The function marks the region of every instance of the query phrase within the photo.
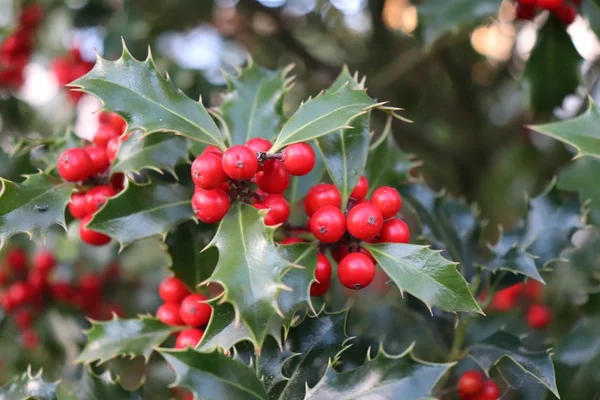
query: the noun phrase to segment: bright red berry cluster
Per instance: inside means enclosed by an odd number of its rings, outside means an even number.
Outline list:
[[[24,7],[20,16],[17,28],[14,32],[6,36],[0,47],[0,88],[6,88],[17,89],[24,83],[24,76],[23,71],[28,62],[32,51],[37,29],[42,19],[43,13],[43,9],[38,4],[31,4]]]
[[[93,68],[94,64],[83,59],[80,50],[75,47],[68,52],[54,59],[52,63],[52,69],[59,84],[63,86],[75,80],[84,75]],[[68,96],[71,102],[75,103],[80,99],[84,92],[69,90],[68,92]]]
[[[206,223],[217,223],[228,213],[231,202],[237,200],[252,204],[259,209],[269,209],[265,217],[265,224],[276,225],[286,221],[290,212],[289,204],[282,194],[288,187],[291,175],[301,176],[310,172],[315,164],[315,153],[311,146],[305,143],[291,144],[280,153],[272,154],[267,153],[273,144],[267,140],[260,138],[250,139],[245,145],[233,145],[224,152],[213,146],[209,146],[194,161],[191,168],[191,174],[196,188],[191,202],[193,210],[198,219]]]
[[[577,15],[577,9],[581,4],[581,0],[516,0],[516,18],[523,20],[533,20],[537,13],[541,11],[547,10],[553,14],[562,22],[567,26],[574,22]]]
[[[482,372],[474,370],[468,370],[459,378],[458,382],[457,393],[462,400],[496,400],[500,399],[500,390],[494,381],[490,379],[486,379]]]
[[[124,174],[114,174],[111,178],[109,168],[116,155],[120,141],[124,140],[127,135],[122,135],[126,128],[126,122],[116,114],[104,113],[100,116],[100,126],[93,140],[93,144],[86,145],[82,148],[71,148],[63,152],[58,158],[57,167],[59,175],[68,182],[81,182],[80,190],[72,195],[68,208],[74,219],[81,219],[80,230],[81,239],[88,244],[98,246],[108,243],[111,239],[103,234],[90,230],[86,226],[93,216],[105,202],[107,198],[114,196],[123,189]]]
[[[526,320],[529,326],[534,329],[544,329],[552,322],[552,314],[549,307],[540,303],[543,293],[543,285],[535,280],[530,280],[525,283],[516,284],[495,293],[490,303],[490,309],[501,312],[508,312],[520,305],[524,306]]]
[[[173,326],[186,326],[187,328],[181,331],[178,335],[176,341],[176,348],[195,347],[200,341],[204,333],[200,328],[206,326],[210,319],[212,312],[212,307],[206,303],[207,298],[201,294],[195,293],[191,293],[182,281],[174,277],[166,277],[160,284],[158,289],[160,297],[165,303],[160,306],[157,311],[157,318],[165,324]]]

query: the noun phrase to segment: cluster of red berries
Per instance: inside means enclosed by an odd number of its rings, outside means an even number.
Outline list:
[[[52,252],[48,250],[41,250],[34,256],[30,267],[27,253],[20,248],[14,247],[7,252],[4,262],[0,271],[0,305],[6,314],[10,315],[15,325],[21,332],[23,345],[27,348],[34,348],[38,342],[38,336],[32,325],[38,315],[54,301],[82,310],[89,316],[98,319],[109,319],[112,312],[122,312],[119,306],[102,303],[102,290],[104,285],[118,276],[118,265],[114,264],[105,270],[103,275],[87,273],[81,276],[75,285],[63,281],[51,282],[50,276],[56,265],[56,260]]]
[[[265,218],[266,225],[276,225],[286,221],[291,210],[286,199],[281,195],[288,187],[291,175],[300,176],[308,174],[315,165],[315,153],[311,146],[305,143],[292,144],[284,149],[281,153],[273,154],[266,153],[273,146],[267,139],[255,138],[250,140],[244,145],[233,145],[224,152],[216,147],[210,145],[194,161],[191,168],[191,174],[196,188],[191,202],[193,210],[198,219],[206,223],[217,223],[228,213],[231,202],[237,200],[252,204],[259,209],[270,209]]]
[[[486,379],[482,372],[474,370],[467,371],[459,378],[457,391],[459,396],[462,400],[498,400],[500,397],[500,390],[494,381],[490,379]]]
[[[199,328],[203,327],[209,322],[212,312],[212,307],[206,303],[207,298],[199,293],[191,293],[182,281],[174,277],[166,277],[160,284],[158,289],[160,297],[165,303],[160,306],[157,311],[157,318],[162,322],[168,325],[175,326],[186,326],[186,328],[179,333],[176,339],[176,348],[196,347],[205,332]]]
[[[581,0],[516,0],[516,18],[523,20],[533,20],[536,15],[539,11],[547,10],[553,14],[563,23],[568,26],[573,23],[577,15],[577,7],[581,5]]]
[[[24,83],[24,76],[23,71],[29,60],[33,47],[36,31],[42,19],[43,11],[39,5],[35,4],[31,4],[23,8],[19,20],[17,29],[6,37],[0,46],[0,88],[4,87],[14,89],[18,88]]]
[[[92,69],[95,64],[87,61],[82,58],[80,50],[75,48],[68,52],[54,59],[52,63],[52,69],[59,84],[63,86],[75,80],[84,75]],[[68,97],[71,102],[75,103],[80,99],[84,92],[69,90],[68,92]]]
[[[549,307],[540,303],[543,293],[543,285],[535,280],[530,280],[525,283],[516,284],[495,293],[490,303],[490,308],[495,311],[504,312],[511,311],[521,304],[525,306],[525,314],[526,320],[529,326],[534,329],[544,329],[552,322],[552,314]]]
[[[98,246],[106,244],[110,241],[110,237],[87,228],[86,226],[93,216],[105,202],[107,198],[114,196],[123,189],[124,178],[123,174],[115,174],[110,178],[109,168],[116,155],[120,142],[126,138],[125,132],[126,124],[124,120],[116,114],[108,113],[101,113],[100,118],[100,126],[93,140],[93,144],[87,145],[82,148],[71,148],[63,152],[58,158],[57,167],[59,175],[68,182],[81,182],[80,190],[73,194],[68,207],[71,215],[76,219],[81,219],[79,231],[82,240],[88,244]]]

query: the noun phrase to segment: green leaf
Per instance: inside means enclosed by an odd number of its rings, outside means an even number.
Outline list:
[[[208,324],[198,348],[202,350],[212,349],[219,347],[228,350],[236,344],[246,340],[252,341],[253,337],[248,327],[244,324],[236,320],[236,315],[234,307],[227,302],[222,304],[214,304],[211,318]]]
[[[184,351],[160,349],[160,352],[174,370],[176,374],[175,386],[187,388],[196,394],[195,398],[208,399],[248,400],[253,399],[268,399],[266,390],[253,369],[241,362],[233,359],[216,350],[210,353],[202,353],[189,348]]]
[[[347,85],[334,92],[322,93],[315,97],[306,101],[286,123],[279,134],[270,152],[274,153],[286,146],[295,143],[308,141],[351,126],[352,121],[369,110],[377,106],[374,100],[369,97],[364,90],[354,90]]]
[[[405,244],[389,244],[364,244],[365,248],[370,251],[382,268],[402,292],[406,291],[424,302],[428,308],[435,307],[448,312],[482,312],[472,295],[464,278],[456,269],[456,264],[442,257],[439,252],[424,246]]]
[[[369,181],[370,191],[380,186],[390,186],[395,187],[407,183],[411,180],[410,171],[422,164],[414,160],[411,156],[400,149],[391,135],[384,133],[386,137],[376,142],[375,147],[370,149],[365,171],[365,175]],[[382,169],[382,165],[387,166]]]
[[[532,376],[551,391],[555,395],[559,397],[556,385],[556,379],[553,364],[550,355],[546,352],[530,352],[525,349],[518,338],[505,332],[498,332],[484,341],[471,346],[469,356],[473,358],[480,366],[483,370],[488,371],[495,365],[504,358],[508,358],[518,365],[523,371]]]
[[[576,324],[569,333],[562,338],[557,344],[556,349],[555,360],[566,365],[573,366],[579,366],[591,361],[600,354],[600,337],[598,333],[600,330],[600,316],[583,316]]]
[[[66,229],[65,214],[65,209],[70,200],[71,194],[75,188],[74,184],[66,183],[59,179],[39,172],[39,174],[28,175],[23,183],[17,183],[0,178],[2,189],[0,193],[0,248],[5,240],[19,233],[27,233],[30,237],[37,232],[44,235],[51,226],[57,224]]]
[[[537,268],[535,258],[521,247],[513,245],[507,249],[499,242],[496,246],[492,248],[493,254],[493,258],[491,261],[484,264],[484,268],[493,272],[503,270],[527,276],[543,283],[544,281]]]
[[[589,208],[590,216],[596,224],[600,223],[600,186],[594,178],[600,174],[600,159],[589,157],[581,157],[574,160],[565,168],[560,173],[556,185],[559,189],[579,192],[580,202],[585,204],[586,208]]]
[[[20,377],[0,388],[0,398],[3,400],[20,400],[34,398],[37,400],[57,400],[56,393],[56,383],[45,382],[42,378],[42,371],[40,370],[37,374],[33,375],[29,367],[27,372],[23,373]]]
[[[18,182],[22,181],[22,175],[31,174],[36,174],[36,169],[31,162],[31,151],[19,151],[14,154],[9,155],[0,147],[0,177],[14,182]]]
[[[128,130],[141,129],[147,134],[163,131],[173,132],[193,140],[213,145],[225,149],[226,147],[218,127],[201,103],[192,100],[176,88],[169,79],[162,76],[158,71],[150,54],[145,61],[139,61],[133,58],[123,42],[123,54],[117,61],[109,61],[98,56],[95,66],[89,73],[74,81],[71,85],[96,96],[102,101],[105,109],[115,112],[122,116],[128,123]]]
[[[230,92],[226,95],[220,108],[221,113],[230,131],[230,139],[232,144],[243,144],[252,138],[260,137],[270,140],[274,138],[279,130],[283,120],[282,109],[282,103],[284,96],[290,87],[291,79],[287,76],[291,68],[273,71],[259,67],[251,59],[248,66],[236,76],[228,76],[227,81]]]
[[[554,108],[561,105],[564,98],[568,95],[574,93],[579,85],[578,66],[583,59],[578,53],[564,24],[557,18],[551,15],[538,33],[538,37],[524,71],[524,78],[528,87],[530,100],[530,109],[534,114],[543,113],[551,113]],[[558,56],[562,62],[555,63]]]
[[[126,399],[137,400],[143,399],[141,391],[130,392],[122,388],[118,380],[114,380],[109,371],[106,371],[100,375],[96,375],[90,371],[84,370],[77,382],[62,381],[57,388],[57,400],[98,400],[111,399],[124,400]]]
[[[452,367],[453,363],[443,364],[426,363],[413,357],[411,347],[406,352],[397,356],[389,355],[381,350],[373,360],[367,355],[367,360],[364,365],[357,369],[340,373],[336,372],[330,363],[324,376],[316,385],[307,391],[305,399],[322,400],[337,399],[341,400],[350,399],[370,399],[374,398],[387,399],[398,398],[400,393],[403,400],[415,400],[430,396],[434,387],[442,376]]]
[[[285,349],[280,348],[279,343],[273,338],[268,337],[262,347],[260,354],[256,355],[254,359],[258,376],[262,378],[263,382],[267,391],[277,384],[286,380],[286,379],[282,372],[282,367],[287,360],[295,356],[295,354]]]
[[[133,132],[129,138],[121,143],[116,158],[111,167],[111,173],[120,172],[139,172],[145,169],[150,169],[159,172],[166,171],[175,176],[174,169],[176,165],[189,163],[188,154],[189,143],[185,138],[166,133],[158,135],[143,136],[143,132],[138,130]]]
[[[86,332],[88,340],[86,345],[78,357],[76,362],[88,364],[95,361],[102,363],[113,358],[125,356],[143,356],[147,361],[154,349],[179,328],[166,325],[154,318],[145,316],[135,319],[123,319],[116,317],[107,322],[92,321],[92,327]]]
[[[194,219],[191,204],[192,190],[179,184],[151,183],[144,185],[137,185],[129,181],[127,187],[120,194],[108,200],[104,206],[97,213],[90,224],[89,228],[107,235],[118,241],[123,247],[137,240],[153,236],[165,237],[170,229],[186,220]]]
[[[219,249],[219,259],[214,272],[207,282],[219,283],[224,289],[222,300],[231,303],[236,311],[236,322],[240,320],[249,328],[254,345],[259,348],[267,332],[269,322],[275,314],[282,315],[278,308],[277,300],[282,289],[289,290],[281,281],[282,275],[289,266],[288,262],[281,257],[273,240],[273,228],[264,225],[264,214],[250,205],[238,203],[234,205],[220,224],[217,232],[210,245]]]
[[[590,27],[596,34],[598,36],[600,36],[600,0],[590,0],[588,1],[584,1],[581,7],[581,15],[585,17],[589,21]]]

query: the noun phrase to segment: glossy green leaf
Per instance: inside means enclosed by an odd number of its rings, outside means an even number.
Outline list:
[[[472,345],[469,349],[469,356],[473,358],[480,366],[483,370],[488,371],[502,359],[507,358],[511,360],[515,363],[526,373],[532,376],[551,391],[558,397],[554,367],[549,353],[545,352],[530,352],[525,349],[518,338],[505,332],[499,332],[480,343]]]
[[[133,132],[129,138],[121,143],[116,158],[111,167],[111,173],[120,172],[139,172],[146,168],[160,172],[165,171],[175,175],[174,169],[176,165],[189,163],[188,152],[189,144],[185,138],[166,133],[158,135],[143,136],[143,132],[138,130]]]
[[[9,155],[0,147],[0,177],[15,182],[19,182],[23,180],[22,175],[30,174],[34,174],[37,172],[31,161],[31,155],[30,151],[23,152],[19,151],[13,154]]]
[[[115,61],[111,61],[98,57],[94,68],[84,76],[72,82],[72,86],[97,96],[103,103],[105,109],[115,112],[122,116],[128,123],[128,130],[141,129],[147,134],[163,131],[173,132],[193,140],[213,145],[225,149],[225,145],[218,127],[201,103],[194,101],[177,89],[169,79],[162,76],[158,71],[150,54],[145,61],[135,60],[124,45],[121,58]]]
[[[109,371],[106,371],[100,375],[96,375],[90,371],[84,370],[79,378],[76,382],[64,381],[59,384],[57,388],[57,400],[103,400],[107,399],[126,400],[139,400],[143,399],[141,391],[128,391],[122,388],[118,380],[113,379]]]
[[[381,186],[390,186],[395,187],[407,183],[411,180],[410,171],[420,165],[420,162],[414,160],[414,158],[400,149],[391,135],[387,134],[385,138],[377,142],[374,147],[369,150],[368,159],[365,170],[365,175],[369,181],[370,191]]]
[[[559,173],[556,185],[559,189],[578,192],[580,197],[580,202],[583,203],[590,213],[589,215],[596,224],[600,223],[600,186],[595,178],[600,172],[600,159],[588,156],[578,158],[574,160]]]
[[[435,307],[448,312],[482,312],[472,295],[464,278],[456,269],[456,264],[442,257],[439,252],[424,246],[405,244],[388,244],[369,244],[364,246],[375,258],[381,267],[402,292],[406,291],[424,302],[428,308]]]
[[[410,347],[406,352],[397,356],[390,355],[380,351],[374,359],[370,359],[367,353],[367,361],[360,368],[340,373],[336,372],[330,362],[325,374],[318,384],[308,390],[304,399],[321,400],[337,399],[341,400],[360,399],[364,400],[377,398],[384,399],[398,398],[400,394],[403,400],[417,400],[431,395],[434,387],[441,377],[451,368],[453,364],[436,364],[423,362],[413,357]]]
[[[71,194],[75,188],[74,184],[64,182],[57,178],[40,173],[34,175],[30,175],[20,184],[0,178],[2,189],[0,193],[0,247],[11,236],[21,233],[27,233],[30,237],[35,233],[45,234],[50,227],[57,224],[66,229],[65,216],[65,209],[70,200]]]
[[[216,350],[210,353],[202,353],[189,348],[185,351],[160,349],[160,353],[167,361],[176,373],[176,380],[173,386],[184,387],[195,393],[196,398],[207,399],[250,400],[255,399],[268,400],[266,389],[252,368],[239,361],[233,359]]]
[[[560,106],[567,95],[574,93],[579,84],[578,67],[582,59],[574,45],[569,34],[567,33],[565,25],[557,18],[551,15],[547,21],[538,33],[537,41],[532,51],[524,72],[524,78],[528,87],[530,99],[530,109],[534,114],[543,113],[551,113],[554,108]],[[557,55],[560,55],[560,63],[555,62]]]
[[[294,143],[305,142],[345,128],[351,127],[354,119],[363,114],[377,105],[374,100],[369,97],[364,90],[354,90],[347,85],[334,92],[321,93],[317,96],[306,101],[286,123],[281,130],[270,152],[276,152],[284,147]]]
[[[214,272],[207,282],[219,283],[224,289],[223,300],[232,304],[236,311],[236,322],[241,320],[249,329],[255,345],[260,346],[267,332],[269,322],[275,314],[282,315],[278,307],[277,300],[281,290],[289,290],[280,279],[290,264],[282,258],[273,240],[273,228],[266,226],[263,221],[265,215],[250,205],[237,203],[233,206],[220,224],[217,232],[210,245],[219,249],[219,259]]]
[[[236,319],[236,315],[234,307],[230,303],[214,304],[211,318],[204,332],[204,334],[198,348],[204,351],[208,349],[212,349],[219,347],[228,350],[238,343],[245,341],[252,341],[253,337],[248,327]],[[279,334],[279,330],[273,333]]]
[[[254,361],[258,375],[262,378],[263,382],[267,391],[277,384],[286,380],[286,379],[282,372],[282,367],[287,360],[296,355],[286,349],[280,348],[279,343],[273,338],[268,337],[262,347],[260,354],[255,355]]]
[[[183,222],[194,218],[191,206],[192,189],[179,184],[151,183],[144,185],[139,185],[129,182],[123,192],[108,200],[101,210],[97,212],[88,227],[96,231],[106,234],[119,242],[121,246],[125,246],[137,240],[153,236],[165,237],[170,229]]]
[[[260,67],[250,60],[249,65],[236,76],[227,76],[228,87],[230,91],[226,95],[220,108],[221,113],[228,127],[232,144],[243,144],[252,138],[259,137],[271,140],[277,135],[283,121],[282,109],[282,102],[285,94],[289,89],[291,80],[287,75],[291,68],[273,71]]]
[[[135,319],[123,319],[116,317],[106,322],[92,321],[92,327],[86,332],[88,339],[86,345],[78,357],[76,362],[88,364],[95,361],[103,362],[118,357],[131,356],[143,356],[147,361],[154,349],[179,328],[166,325],[154,318],[145,316]]]
[[[572,366],[578,366],[587,363],[591,361],[600,354],[600,337],[598,333],[600,330],[600,316],[583,316],[576,324],[567,335],[564,336],[558,343],[555,350],[555,361]]]
[[[537,268],[535,260],[535,257],[528,253],[523,248],[514,245],[506,249],[498,245],[492,248],[493,254],[493,258],[491,261],[484,264],[484,268],[491,271],[496,272],[501,270],[508,271],[530,277],[543,283],[544,281]]]
[[[43,380],[41,369],[35,376],[29,368],[28,371],[24,373],[19,377],[0,388],[0,399],[5,400],[21,400],[25,399],[48,400],[57,400],[56,393],[56,383],[48,382]]]

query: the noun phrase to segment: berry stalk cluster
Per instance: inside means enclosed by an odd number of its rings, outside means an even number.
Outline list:
[[[577,9],[581,4],[581,0],[516,0],[516,18],[523,20],[533,20],[538,13],[547,10],[558,18],[563,24],[568,26],[574,22],[578,13]]]

